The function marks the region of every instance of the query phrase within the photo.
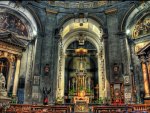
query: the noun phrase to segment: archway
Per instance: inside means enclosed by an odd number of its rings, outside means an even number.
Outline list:
[[[98,90],[98,94],[97,98],[101,97],[105,97],[106,88],[105,83],[106,76],[104,70],[105,65],[104,62],[105,58],[104,57],[104,48],[102,40],[102,37],[103,31],[100,25],[95,21],[89,18],[88,17],[86,22],[86,20],[81,23],[80,18],[79,21],[72,19],[66,22],[62,27],[63,29],[59,30],[61,31],[61,40],[59,44],[58,68],[57,79],[57,86],[56,99],[60,100],[64,100],[63,97],[67,98],[66,97],[67,94],[68,96],[69,90],[65,91],[66,88],[69,88],[69,82],[67,79],[69,78],[67,78],[70,72],[68,71],[70,67],[75,61],[73,61],[79,58],[80,57],[75,58],[74,54],[74,50],[81,48],[88,49],[86,50],[90,52],[86,55],[89,57],[85,58],[87,61],[88,64],[89,62],[92,69],[94,67],[94,75],[92,72],[92,76],[97,76],[97,83],[96,80],[93,87],[93,91],[96,86],[96,84],[98,84],[97,86]],[[94,96],[96,97],[96,92],[94,92],[95,94]],[[70,58],[67,56],[71,55]],[[91,46],[92,48],[88,48]],[[93,54],[92,52],[90,51],[93,51]]]
[[[67,98],[65,102],[71,102],[71,101],[73,97],[78,95],[77,93],[82,90],[83,90],[86,92],[86,96],[91,96],[90,100],[91,102],[95,99],[98,99],[99,95],[98,94],[98,90],[95,88],[98,84],[98,76],[97,59],[96,55],[97,51],[95,47],[95,46],[88,41],[87,40],[83,42],[80,39],[79,41],[75,41],[70,44],[67,48],[65,54],[66,52],[65,65],[65,87],[64,96],[70,98]],[[83,55],[82,56],[82,52],[85,50],[89,51]]]

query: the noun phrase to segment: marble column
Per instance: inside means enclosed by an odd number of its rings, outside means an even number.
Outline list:
[[[140,60],[141,60],[142,67],[143,77],[144,86],[145,94],[145,98],[149,98],[150,96],[149,83],[148,76],[148,72],[146,62],[145,56],[143,56],[145,55],[141,56]]]
[[[13,94],[11,95],[16,96],[17,92],[18,84],[19,77],[20,65],[20,61],[21,57],[19,56],[17,56],[16,68],[15,73],[14,81],[13,90]]]

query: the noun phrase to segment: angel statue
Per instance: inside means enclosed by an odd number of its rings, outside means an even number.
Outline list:
[[[49,95],[51,91],[51,87],[48,91],[46,87],[43,87],[43,97],[44,95],[43,101],[43,105],[48,105],[48,93]]]

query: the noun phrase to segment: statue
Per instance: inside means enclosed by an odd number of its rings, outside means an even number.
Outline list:
[[[4,77],[3,73],[0,73],[0,96],[7,97],[7,92],[5,86],[6,88],[5,84],[6,85],[5,75]]]
[[[3,73],[0,73],[0,85],[1,85],[0,89],[5,90],[6,81],[4,76]]]
[[[51,91],[51,87],[48,91],[46,87],[43,87],[43,94],[44,96],[43,101],[43,105],[48,105],[48,95]]]

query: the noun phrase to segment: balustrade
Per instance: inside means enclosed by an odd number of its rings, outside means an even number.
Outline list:
[[[74,110],[72,110],[72,105],[54,105],[50,106],[36,105],[15,104],[11,104],[9,108],[6,111],[6,113],[70,113]],[[89,106],[89,108],[93,108],[90,110],[94,113],[98,113],[100,112],[107,113],[123,113],[128,111],[128,113],[134,113],[135,111],[141,113],[145,111],[145,113],[150,113],[150,104],[130,104],[126,105],[111,105],[107,106],[93,105]]]

